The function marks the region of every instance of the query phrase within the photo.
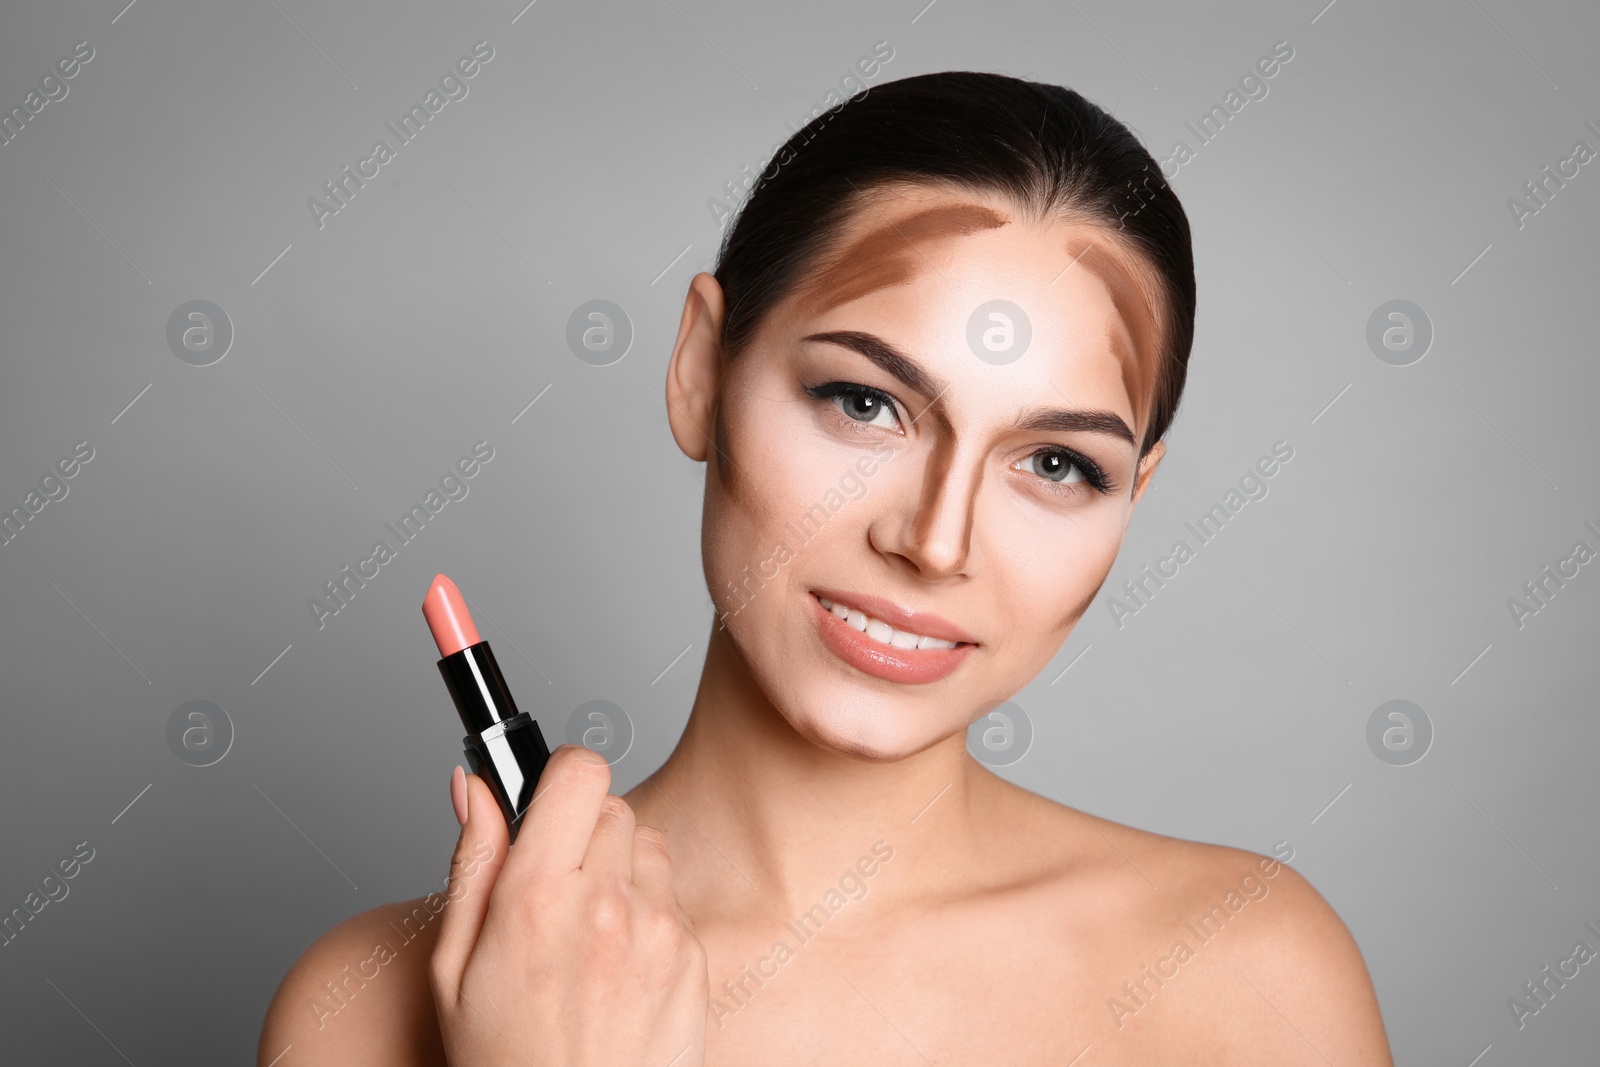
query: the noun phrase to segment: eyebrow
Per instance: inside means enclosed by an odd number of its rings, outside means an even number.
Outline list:
[[[948,390],[949,384],[931,373],[882,338],[860,331],[825,331],[806,335],[801,340],[839,345],[859,353],[884,371],[925,396],[934,397],[930,407]],[[1133,432],[1119,415],[1111,411],[1052,408],[1033,408],[1016,422],[1017,429],[1036,432],[1094,432],[1113,436],[1131,445],[1137,445]]]

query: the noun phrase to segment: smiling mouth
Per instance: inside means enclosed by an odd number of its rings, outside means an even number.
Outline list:
[[[960,642],[933,637],[895,628],[888,623],[856,609],[818,595],[816,596],[822,606],[847,624],[873,641],[888,647],[903,649],[944,650],[973,645],[975,642]]]

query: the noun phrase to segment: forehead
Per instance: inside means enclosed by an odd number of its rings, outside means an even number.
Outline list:
[[[919,203],[873,203],[857,211],[838,249],[824,255],[798,292],[800,314],[811,318],[887,287],[908,283],[930,266],[928,255],[939,251],[935,246],[948,239],[994,229],[1010,224],[1010,214],[993,206],[952,197]]]
[[[1116,358],[1141,434],[1146,423],[1161,341],[1159,278],[1149,263],[1107,227],[1084,220],[1059,217],[1035,223],[1024,221],[1018,208],[1002,199],[969,191],[916,187],[872,196],[852,214],[836,240],[795,288],[795,312],[801,320],[812,319],[883,289],[907,285],[950,262],[959,254],[961,239],[988,233],[1016,232],[1025,227],[1048,247],[1037,261],[1041,294],[1067,300],[1073,287],[1082,292],[1083,274],[1071,284],[1056,284],[1068,271],[1081,271],[1093,278],[1115,311],[1114,321],[1107,322],[1105,341]]]

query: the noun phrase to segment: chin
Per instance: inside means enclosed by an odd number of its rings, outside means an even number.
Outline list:
[[[964,730],[964,724],[954,723],[941,730],[926,714],[926,707],[919,712],[895,707],[891,701],[875,701],[871,695],[857,691],[820,697],[802,707],[792,707],[787,700],[779,705],[780,711],[795,731],[818,748],[866,762],[891,763],[911,757]],[[826,708],[847,710],[830,711]]]

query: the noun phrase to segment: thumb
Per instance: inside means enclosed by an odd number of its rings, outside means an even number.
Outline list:
[[[504,818],[487,784],[478,775],[465,775],[466,815],[451,861],[447,901],[432,958],[431,975],[442,1000],[453,1003],[485,919],[492,889],[509,850],[509,837]]]

